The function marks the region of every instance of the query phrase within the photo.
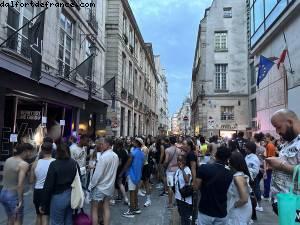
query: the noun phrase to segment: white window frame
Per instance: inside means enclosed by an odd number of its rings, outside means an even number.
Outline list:
[[[133,94],[132,90],[133,88],[132,84],[133,78],[133,65],[131,61],[129,61],[129,74],[128,85],[128,89],[131,95],[132,94]]]
[[[220,116],[221,121],[233,121],[234,119],[234,106],[221,106],[221,110],[220,108],[221,114],[221,118]]]
[[[30,20],[36,15],[40,12],[41,8],[33,7],[32,6],[33,10],[31,17],[29,18],[26,16],[24,14],[26,7],[22,7],[18,6],[19,7],[8,7],[8,10],[10,10],[14,11],[19,14],[18,29],[23,26],[24,18],[28,20],[26,23]],[[23,40],[23,38],[26,38],[24,39],[28,40],[28,35],[27,37],[24,33],[23,35],[24,28],[19,31],[18,32],[17,42],[17,51],[20,55],[22,52],[22,48],[24,43],[22,43],[23,41],[24,40],[19,41],[19,34]],[[16,29],[12,27],[7,23],[7,27],[13,32],[17,31],[16,30]],[[21,4],[22,3],[25,4],[25,2],[31,3],[30,2],[29,0],[19,0]],[[30,45],[26,46],[29,47],[29,46]],[[34,0],[33,2],[35,2]],[[31,24],[32,26],[32,23]]]
[[[216,31],[215,34],[215,50],[218,51],[227,51],[228,49],[228,35],[227,31]]]
[[[218,90],[227,90],[227,80],[228,64],[215,64],[215,89]]]
[[[70,70],[69,72],[71,71],[72,57],[72,49],[74,29],[74,23],[70,18],[70,17],[63,12],[61,12],[59,20],[59,51],[61,46],[63,49],[63,55],[62,59],[60,58],[59,57],[59,52],[58,55],[58,59],[59,63],[62,63],[63,67],[63,74],[65,73],[65,69],[66,65],[69,66]],[[70,53],[70,60],[69,65],[66,61],[66,53]],[[70,25],[71,23],[71,32],[68,32],[66,28],[69,22]],[[67,49],[67,39],[70,39],[71,43],[70,44],[70,49]],[[62,32],[64,40],[62,41],[64,42],[63,45],[60,41],[61,32]],[[64,19],[64,24],[62,27],[61,20],[63,17]]]

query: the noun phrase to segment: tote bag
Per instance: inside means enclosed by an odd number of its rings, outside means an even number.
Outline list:
[[[78,171],[76,168],[76,174],[74,179],[71,185],[72,189],[71,194],[71,208],[74,209],[79,209],[83,207],[84,201],[84,194],[81,183]]]
[[[290,192],[288,193],[281,193],[277,194],[278,204],[279,221],[279,225],[300,225],[300,196],[297,195],[293,193],[295,183],[295,179],[298,172],[298,188],[300,184],[300,167],[299,165],[294,168],[292,184],[290,188]]]

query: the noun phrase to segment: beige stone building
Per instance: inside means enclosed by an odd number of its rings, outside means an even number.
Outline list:
[[[157,94],[159,79],[156,72],[153,51],[151,43],[145,43],[136,21],[133,13],[127,0],[109,0],[107,7],[106,32],[107,48],[105,72],[106,80],[108,80],[115,76],[116,86],[116,102],[114,110],[110,108],[110,118],[114,125],[111,130],[115,136],[153,135],[156,135],[158,131],[158,123]]]
[[[247,20],[247,9],[246,1],[234,0],[214,0],[210,8],[206,9],[204,17],[201,21],[199,27],[195,53],[192,78],[191,93],[192,108],[191,119],[192,133],[205,135],[207,138],[214,134],[231,137],[231,134],[239,130],[245,130],[249,125],[248,114],[248,69]]]
[[[23,7],[0,7],[0,44],[25,24],[26,26],[10,38],[0,49],[0,160],[4,160],[12,154],[12,143],[10,137],[12,133],[18,135],[18,139],[24,138],[33,144],[38,145],[43,136],[49,135],[52,127],[58,128],[58,135],[66,138],[73,134],[81,134],[85,133],[93,136],[106,129],[106,110],[109,103],[103,99],[101,88],[104,82],[105,44],[105,33],[106,1],[89,1],[90,4],[78,3],[78,7],[49,7],[45,12],[43,45],[42,52],[42,70],[41,75],[38,79],[34,79],[30,76],[32,68],[31,49],[29,43],[29,26],[28,22],[43,9],[31,6]],[[86,71],[79,72],[76,68],[87,59],[94,51],[96,55],[89,68],[90,72]],[[72,3],[69,0],[65,1],[59,0],[55,3]],[[42,125],[48,128],[41,132]],[[18,4],[29,2],[22,0]]]

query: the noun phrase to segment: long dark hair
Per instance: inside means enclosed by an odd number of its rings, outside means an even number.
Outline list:
[[[62,142],[58,144],[56,154],[56,159],[63,160],[69,159],[70,157],[70,150],[67,144],[66,143],[62,143]]]
[[[190,151],[194,152],[195,151],[195,147],[194,143],[191,138],[190,138],[186,139],[186,140],[188,147],[189,145]]]
[[[251,178],[251,177],[245,160],[243,155],[239,152],[232,152],[231,156],[229,160],[230,167],[231,167],[234,172],[242,172],[249,177],[250,180]]]

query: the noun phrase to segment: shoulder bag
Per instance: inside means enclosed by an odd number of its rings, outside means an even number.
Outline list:
[[[79,173],[77,167],[76,168],[76,174],[74,179],[71,185],[72,189],[71,194],[71,208],[74,209],[79,209],[83,207],[84,201],[84,194],[81,183]]]

